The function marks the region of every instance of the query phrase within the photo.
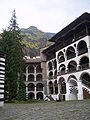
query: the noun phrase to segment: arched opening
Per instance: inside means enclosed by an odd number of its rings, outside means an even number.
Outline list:
[[[68,72],[72,72],[76,71],[77,65],[78,64],[74,61],[70,61],[68,65]]]
[[[43,91],[43,84],[42,83],[38,83],[36,86],[36,90],[39,91]]]
[[[54,75],[54,79],[58,78],[57,77],[57,70],[55,70]]]
[[[81,55],[88,52],[87,45],[85,41],[80,41],[77,46],[78,54],[79,55]]]
[[[51,70],[49,73],[49,79],[53,79],[53,72]]]
[[[31,100],[35,99],[35,97],[34,93],[31,93],[31,91],[28,95],[28,99],[33,99]]]
[[[57,67],[56,58],[53,62],[54,68],[55,70]]]
[[[67,60],[70,59],[74,58],[76,56],[75,49],[74,48],[70,46],[71,47],[68,47],[66,52]]]
[[[52,70],[52,62],[49,62],[48,65],[48,69],[51,70]]]
[[[59,68],[60,74],[65,74],[65,70],[66,68],[64,64],[61,64]]]
[[[38,74],[36,77],[36,81],[42,81],[42,74]]]
[[[30,73],[34,73],[34,67],[32,65],[28,67],[28,72]]]
[[[34,75],[30,74],[28,77],[28,81],[34,81]]]
[[[41,65],[40,63],[36,68],[36,72],[39,73],[41,73],[42,72]]]
[[[64,62],[65,60],[63,52],[59,52],[58,55],[57,59],[58,57],[58,63]]]
[[[81,79],[83,84],[89,88],[90,88],[90,74],[88,73],[83,73],[80,78]]]
[[[35,89],[35,87],[33,83],[29,83],[28,86],[28,91],[34,91]]]
[[[49,89],[49,94],[53,94],[53,83],[50,81],[48,85]]]
[[[80,69],[88,68],[89,66],[89,58],[85,56],[80,59],[80,64],[79,62],[80,66]]]
[[[70,76],[68,79],[69,88],[68,88],[70,92],[69,96],[69,100],[77,100],[78,99],[77,94],[78,92],[77,87],[78,89],[77,84],[76,77],[74,76]]]
[[[36,96],[37,96],[37,100],[39,100],[43,99],[43,93],[42,92],[38,92]]]
[[[66,86],[65,79],[62,77],[61,77],[58,82],[59,84],[60,93],[62,94],[66,94]]]
[[[57,80],[55,80],[54,85],[55,90],[55,94],[58,94],[58,87]]]

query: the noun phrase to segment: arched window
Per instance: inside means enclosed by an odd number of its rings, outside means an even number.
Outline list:
[[[76,71],[77,63],[74,61],[70,61],[70,63],[68,65],[68,72],[71,72]]]
[[[49,87],[49,94],[53,94],[53,83],[50,81],[48,85]]]
[[[65,94],[66,92],[66,85],[65,81],[63,77],[62,76],[59,80],[59,84],[60,92],[61,94]]]
[[[81,70],[82,69],[90,67],[89,66],[89,58],[85,56],[80,59],[80,64],[79,62],[80,65]]]
[[[51,70],[49,73],[49,79],[53,79],[53,72]]]
[[[28,77],[28,81],[34,81],[34,75],[30,74]]]
[[[52,62],[49,62],[48,65],[48,69],[51,70],[52,70]]]
[[[87,45],[85,41],[80,41],[77,46],[78,54],[79,55],[81,55],[88,52]]]
[[[34,73],[34,67],[32,65],[28,67],[28,72],[30,73]]]
[[[43,72],[42,71],[40,63],[36,68],[36,72],[39,73]]]
[[[28,99],[35,99],[35,97],[34,93],[30,92],[28,95]]]
[[[37,100],[43,99],[43,93],[42,92],[38,92],[36,96],[37,96]]]
[[[35,89],[35,87],[33,83],[29,83],[28,86],[28,91],[34,91]]]
[[[65,74],[65,70],[66,68],[64,64],[61,64],[59,68],[60,74]]]
[[[36,90],[39,91],[43,91],[43,84],[42,83],[38,83],[36,86]]]
[[[66,52],[67,60],[70,59],[74,58],[76,56],[75,49],[74,48],[70,46],[71,47],[68,47]]]
[[[58,57],[58,63],[64,62],[65,60],[63,52],[59,52],[58,55],[57,59]]]
[[[40,74],[39,73],[36,77],[36,81],[42,81],[42,75]]]

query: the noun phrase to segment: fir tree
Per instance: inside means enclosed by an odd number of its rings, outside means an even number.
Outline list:
[[[21,100],[23,100],[21,99],[25,100],[25,87],[23,79],[23,70],[24,64],[23,55],[21,43],[22,37],[20,34],[20,31],[18,26],[17,21],[15,10],[14,9],[12,17],[10,21],[10,25],[7,30],[4,30],[1,36],[3,38],[0,41],[0,46],[1,50],[3,50],[6,54],[6,66],[5,70],[6,68],[5,75],[5,98],[8,93],[8,95],[9,100],[10,100],[18,98],[16,99]]]

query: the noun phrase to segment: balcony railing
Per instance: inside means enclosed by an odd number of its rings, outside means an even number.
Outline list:
[[[89,63],[85,64],[80,65],[80,69],[84,69],[89,68]]]
[[[34,88],[28,88],[28,91],[34,91]]]
[[[79,55],[80,55],[84,54],[88,52],[88,49],[82,48],[84,49],[79,50],[78,56]]]
[[[28,81],[34,81],[34,78],[29,78]]]
[[[75,68],[71,68],[69,69],[65,72],[66,71],[60,72],[58,72],[57,76],[67,74],[80,71],[90,68],[89,65],[89,63],[85,64],[83,64],[78,67],[80,68],[75,70]]]
[[[37,88],[37,91],[43,91],[43,88]]]

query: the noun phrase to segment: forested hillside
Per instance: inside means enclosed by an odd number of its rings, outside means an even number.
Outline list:
[[[34,56],[38,56],[40,53],[40,48],[42,48],[51,45],[49,44],[53,44],[49,42],[48,39],[50,39],[53,35],[54,37],[55,33],[47,33],[43,32],[35,27],[36,26],[30,26],[29,28],[25,29],[26,28],[21,28],[21,34],[23,38],[22,44],[23,46],[24,54],[28,56],[29,54],[32,58]]]

